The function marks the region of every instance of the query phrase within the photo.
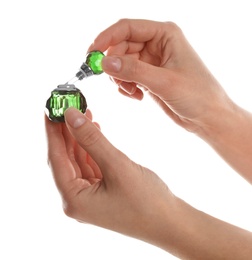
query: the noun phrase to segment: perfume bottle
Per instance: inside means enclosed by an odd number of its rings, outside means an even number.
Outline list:
[[[85,113],[87,107],[87,103],[85,98],[81,91],[72,84],[67,84],[63,85],[60,85],[55,89],[51,92],[51,97],[47,100],[46,105],[47,111],[47,115],[50,120],[54,122],[64,122],[64,113],[66,109],[70,107],[74,107],[81,111],[83,113]]]
[[[74,83],[88,77],[101,74],[103,72],[101,64],[102,59],[105,55],[99,51],[93,51],[87,54],[86,61],[82,65],[79,70],[76,74],[75,77],[70,80],[66,83],[62,85],[60,85],[55,89],[51,92],[51,96],[46,103],[46,113],[49,119],[54,122],[64,122],[64,113],[66,109],[70,107],[74,107],[83,113],[85,113],[87,106],[86,98],[79,89],[75,87]]]

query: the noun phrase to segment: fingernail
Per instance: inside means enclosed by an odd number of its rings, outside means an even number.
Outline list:
[[[108,71],[115,72],[119,72],[121,68],[121,60],[119,58],[110,56],[105,56],[102,60],[102,68],[107,71],[110,72]]]
[[[78,110],[74,108],[69,108],[65,111],[64,116],[66,121],[70,126],[74,128],[78,128],[84,124],[86,120],[84,115]]]
[[[130,83],[124,82],[122,83],[124,84],[120,84],[119,87],[124,91],[130,95],[133,95],[136,91],[136,87],[131,85]]]
[[[117,79],[113,77],[110,77],[110,80],[115,84],[119,86],[122,82],[122,80]]]

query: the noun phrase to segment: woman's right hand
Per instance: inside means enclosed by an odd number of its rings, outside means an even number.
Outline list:
[[[143,89],[149,92],[158,102],[166,113],[179,125],[190,131],[195,132],[204,127],[212,122],[223,108],[229,109],[230,104],[230,100],[220,85],[203,63],[186,39],[179,27],[173,23],[169,22],[160,22],[145,20],[138,20],[122,19],[105,30],[101,32],[90,47],[88,51],[96,50],[107,51],[107,55],[103,60],[102,64],[104,72],[110,75],[119,86],[120,92],[124,94],[140,100],[143,96]]]

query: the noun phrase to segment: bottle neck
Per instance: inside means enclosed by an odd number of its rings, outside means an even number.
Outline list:
[[[80,68],[79,72],[77,72],[76,77],[80,80],[82,80],[83,79],[91,76],[95,74],[94,73],[90,67],[85,63],[84,62]]]

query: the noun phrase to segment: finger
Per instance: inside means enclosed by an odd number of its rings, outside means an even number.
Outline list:
[[[96,127],[100,130],[101,130],[100,124],[96,122],[93,122]]]
[[[101,169],[104,174],[103,169],[106,169],[105,173],[109,171],[107,169],[114,167],[119,167],[120,163],[119,157],[120,153],[105,137],[101,132],[96,126],[95,124],[91,122],[88,118],[79,111],[73,108],[68,108],[65,113],[65,118],[67,126],[72,135],[79,144],[92,158],[98,165]]]
[[[90,109],[87,109],[85,113],[85,114],[92,122],[93,117],[92,113]]]
[[[159,95],[159,93],[164,93],[168,86],[171,86],[175,79],[174,76],[175,74],[170,70],[166,68],[157,67],[142,61],[126,56],[105,56],[102,61],[102,65],[104,72],[115,78],[120,81],[133,82],[137,84],[143,86],[153,93]]]
[[[91,121],[93,120],[93,116],[91,110],[89,109],[87,109],[85,113],[86,117]],[[96,122],[92,122],[100,129],[101,129],[100,125]]]
[[[137,85],[133,82],[125,82],[123,81],[119,84],[118,85],[120,88],[122,90],[127,93],[127,94],[132,95],[137,91]]]
[[[108,47],[107,54],[109,56],[115,55],[119,56],[124,54],[131,55],[137,58],[139,57],[139,54],[143,49],[145,47],[145,43],[143,42],[139,43],[135,42],[123,41],[116,45]]]
[[[75,170],[76,176],[78,178],[82,178],[88,180],[91,178],[102,178],[102,175],[98,166],[97,165],[86,151],[80,146],[76,144],[76,141],[71,134],[65,124],[62,126],[63,132],[62,130],[65,141],[66,148],[68,155],[68,157],[72,164]],[[91,121],[92,121],[93,117],[91,112],[88,108],[85,113],[86,117]]]
[[[79,174],[78,176],[88,180],[89,181],[93,178],[99,179],[103,178],[100,170],[96,163],[94,161],[86,151],[80,146],[75,144],[76,145],[73,145],[75,151],[74,156],[73,165],[74,167],[77,161],[76,173]],[[86,116],[91,122],[93,118],[92,112],[88,108],[85,113]],[[68,136],[68,139],[74,139],[74,143],[76,141],[71,134],[67,128],[67,132],[72,136]],[[98,123],[94,122],[94,123],[100,130],[100,126]]]
[[[52,171],[53,175],[56,185],[61,192],[67,184],[76,178],[76,173],[74,168],[72,164],[69,159],[67,150],[65,140],[63,133],[63,129],[65,126],[65,124],[51,122],[45,115],[45,123],[47,140],[48,148],[48,163]]]
[[[136,86],[136,84],[132,83],[133,84],[126,82],[122,82],[120,86],[119,84],[119,92],[125,96],[138,100],[142,100],[144,96],[143,91]]]
[[[117,85],[118,87],[119,92],[125,96],[135,99],[140,100],[142,100],[144,95],[143,96],[143,91],[140,89],[138,87],[135,82],[125,82],[121,80],[115,79],[117,78],[110,77],[111,81]]]
[[[111,46],[115,45],[123,41],[141,42],[145,42],[150,40],[154,38],[158,30],[162,27],[164,23],[138,19],[121,19],[116,23],[111,26],[98,35],[93,44],[89,47],[88,51],[91,51],[95,49],[105,52],[103,51],[107,50]]]

